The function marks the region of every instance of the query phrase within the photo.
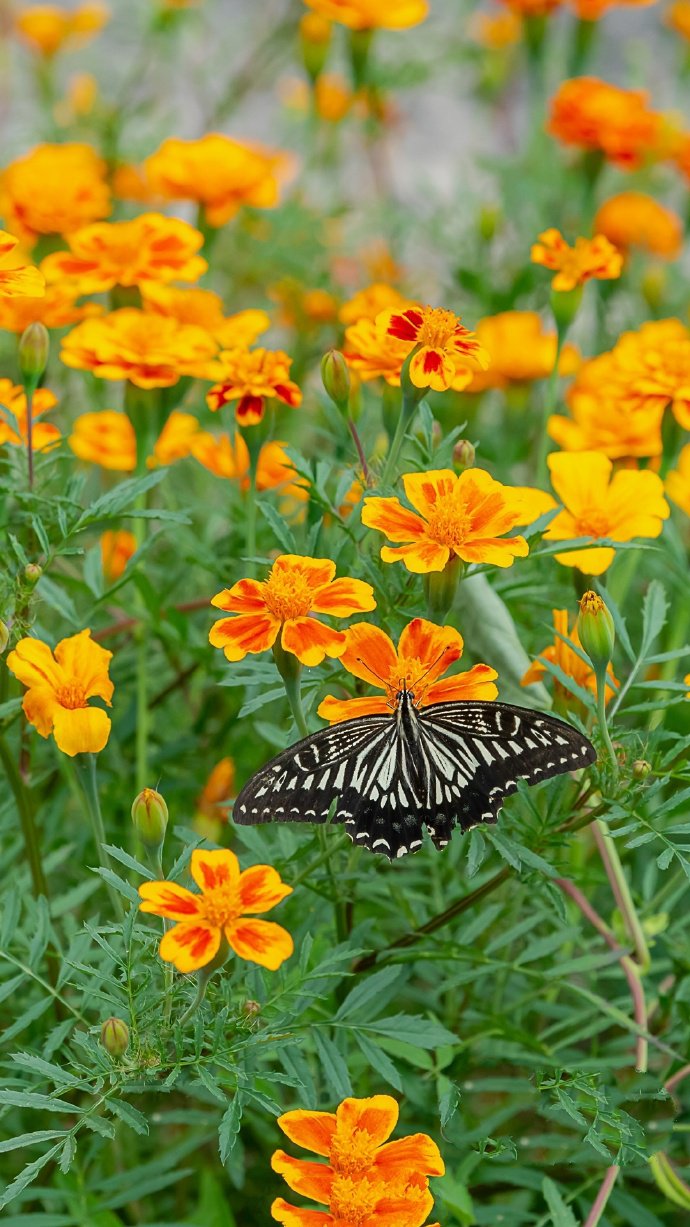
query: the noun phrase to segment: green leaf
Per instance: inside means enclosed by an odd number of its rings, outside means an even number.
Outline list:
[[[344,1000],[335,1015],[336,1022],[348,1019],[362,1011],[373,1000],[376,1006],[372,1014],[380,1013],[391,999],[405,974],[404,967],[394,965],[375,972],[355,986]]]
[[[645,659],[666,622],[668,606],[665,589],[659,580],[651,580],[643,601],[642,616],[643,623],[640,656]]]
[[[17,1196],[35,1180],[42,1170],[56,1155],[62,1148],[61,1141],[24,1168],[0,1196],[0,1209],[11,1203]]]
[[[346,1063],[335,1044],[327,1035],[314,1028],[312,1036],[317,1055],[323,1071],[326,1082],[337,1100],[341,1100],[353,1094]]]
[[[556,1184],[546,1176],[542,1183],[542,1191],[550,1213],[553,1227],[578,1227],[578,1223],[571,1209],[564,1201]]]
[[[237,1091],[222,1118],[218,1129],[219,1143],[219,1150],[221,1162],[225,1165],[236,1144],[241,1125],[243,1106],[243,1099],[241,1093]]]
[[[85,509],[72,530],[74,534],[98,522],[118,517],[129,508],[132,508],[140,496],[160,483],[168,470],[164,468],[159,468],[139,477],[120,482],[116,487],[100,497],[89,507]]]
[[[194,1224],[203,1224],[203,1227],[238,1227],[229,1202],[227,1192],[210,1168],[205,1167],[201,1169],[200,1180],[200,1191],[197,1209],[189,1221]]]
[[[283,518],[270,503],[259,499],[257,504],[262,515],[270,526],[278,542],[285,553],[292,554],[298,553],[297,545],[291,530]]]
[[[400,1093],[404,1090],[402,1079],[395,1065],[384,1051],[361,1032],[357,1030],[353,1033],[356,1042],[366,1060],[377,1073]]]
[[[145,1115],[132,1105],[126,1101],[121,1099],[112,1099],[108,1101],[108,1106],[111,1112],[137,1133],[141,1135],[147,1135],[149,1131],[148,1121]]]
[[[401,1014],[370,1022],[364,1029],[370,1032],[402,1041],[419,1048],[429,1050],[446,1045],[457,1046],[459,1042],[458,1037],[434,1020],[419,1016]]]

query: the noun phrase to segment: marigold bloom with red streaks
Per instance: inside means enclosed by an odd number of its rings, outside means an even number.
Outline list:
[[[596,674],[590,662],[579,655],[577,649],[582,650],[577,630],[577,618],[569,631],[569,619],[567,610],[553,610],[552,612],[555,635],[553,643],[541,651],[522,677],[520,685],[524,686],[550,679],[553,683],[555,695],[562,703],[573,702],[573,697],[561,681],[550,673],[544,662],[552,663],[559,667],[564,674],[582,688],[597,694]],[[607,672],[613,684],[606,684],[606,703],[613,695],[618,682],[609,663]]]
[[[332,560],[282,554],[275,562],[266,581],[244,579],[215,596],[211,604],[235,616],[217,621],[211,630],[209,640],[214,646],[222,648],[228,661],[240,661],[247,655],[269,650],[279,638],[282,648],[296,656],[301,663],[310,667],[320,664],[326,656],[339,658],[346,648],[346,633],[333,629],[309,614],[323,614],[343,619],[357,613],[369,612],[376,607],[372,586],[360,580],[348,578],[335,579],[336,566]]]
[[[396,29],[404,29],[416,26],[425,20],[429,11],[428,0],[395,0],[394,5],[388,0],[304,0],[308,7],[327,19],[340,23],[353,30]]]
[[[89,698],[100,697],[109,707],[114,688],[108,674],[112,653],[91,640],[91,631],[87,629],[60,641],[53,652],[47,644],[37,639],[28,637],[21,639],[7,658],[7,667],[27,689],[22,704],[25,715],[41,736],[46,738],[52,733],[59,750],[71,757],[79,753],[96,753],[103,749],[108,740],[111,726],[110,718],[101,708],[88,706]]]
[[[221,227],[245,205],[261,208],[269,208],[279,204],[280,182],[292,167],[292,160],[288,155],[234,140],[224,134],[210,133],[197,140],[168,139],[146,160],[144,171],[151,189],[167,199],[196,201],[203,208],[207,223],[214,227]]]
[[[45,294],[45,277],[39,269],[23,260],[16,250],[20,242],[16,237],[0,229],[0,298],[42,298]]]
[[[42,144],[9,164],[0,175],[0,212],[10,230],[28,242],[33,242],[40,234],[64,234],[107,216],[111,209],[110,195],[106,179],[106,164],[88,144],[76,143]]]
[[[102,569],[106,581],[111,584],[121,577],[124,572],[129,561],[137,551],[137,541],[135,535],[128,530],[108,530],[102,534],[100,542]]]
[[[267,313],[259,309],[248,309],[226,316],[220,296],[212,291],[195,288],[186,289],[149,282],[142,287],[142,298],[144,309],[155,314],[172,318],[183,324],[197,325],[213,336],[223,349],[247,349],[270,327],[271,322]]]
[[[613,466],[608,456],[595,452],[556,453],[547,457],[552,483],[563,508],[550,522],[545,532],[545,538],[551,541],[590,538],[594,541],[606,538],[619,543],[639,538],[656,538],[661,534],[664,520],[669,517],[669,508],[663,496],[664,489],[660,476],[649,470],[620,470],[612,476]],[[601,575],[615,559],[615,547],[585,546],[554,555],[556,560],[564,565],[577,567],[587,575]]]
[[[292,359],[284,352],[258,348],[251,351],[236,349],[221,352],[219,362],[223,372],[218,381],[210,390],[206,397],[210,410],[216,411],[228,403],[236,401],[235,414],[237,422],[244,427],[258,424],[263,418],[267,400],[276,399],[293,408],[299,407],[303,396],[296,383],[290,379],[289,374]]]
[[[165,934],[159,946],[160,957],[185,973],[194,972],[207,965],[218,953],[223,938],[239,958],[276,971],[293,952],[293,942],[289,933],[278,924],[254,918],[254,914],[268,912],[292,892],[292,888],[283,882],[275,869],[267,865],[256,865],[241,872],[237,857],[228,849],[213,851],[197,849],[192,852],[190,867],[191,876],[201,893],[195,893],[171,881],[145,882],[139,889],[141,911],[167,918],[176,922]]]
[[[128,287],[145,285],[150,282],[195,281],[205,273],[208,267],[206,260],[198,254],[203,244],[203,235],[186,222],[157,213],[145,213],[130,221],[96,223],[78,230],[67,236],[69,251],[56,252],[46,257],[44,263],[46,274],[52,282],[64,278],[77,284],[80,294],[100,293],[119,285]]]
[[[570,246],[556,228],[550,228],[539,235],[538,242],[531,247],[531,261],[557,272],[552,281],[553,291],[568,292],[592,279],[615,279],[620,276],[623,260],[621,253],[602,235],[596,235],[591,239],[578,236],[574,246]]]
[[[407,510],[397,497],[370,497],[365,499],[362,520],[365,525],[379,530],[391,541],[404,544],[380,549],[383,562],[403,561],[408,571],[419,574],[443,570],[451,557],[455,556],[466,562],[487,563],[502,567],[510,567],[516,557],[525,557],[529,546],[523,536],[504,537],[517,526],[530,524],[554,503],[542,491],[504,486],[483,469],[469,468],[459,475],[448,469],[404,475],[402,479],[407,499],[415,510]]]
[[[550,375],[556,358],[557,340],[556,333],[546,330],[539,314],[531,311],[507,311],[479,320],[476,331],[478,340],[489,356],[488,369],[474,373],[467,392],[474,393],[490,388],[502,388],[546,378]],[[559,374],[570,375],[577,369],[580,359],[577,349],[569,343],[563,346],[559,364]]]
[[[445,1167],[436,1143],[426,1134],[419,1133],[388,1142],[398,1120],[399,1110],[396,1101],[388,1095],[376,1095],[366,1099],[349,1098],[342,1101],[335,1113],[301,1110],[290,1111],[278,1118],[278,1124],[291,1142],[328,1160],[326,1164],[296,1159],[279,1149],[272,1157],[272,1168],[284,1178],[292,1192],[328,1207],[328,1212],[300,1209],[278,1198],[271,1207],[272,1216],[287,1227],[310,1227],[316,1223],[337,1227],[421,1227],[434,1203],[428,1188],[428,1177],[444,1175]]]
[[[667,496],[690,517],[690,444],[686,444],[681,451],[677,463],[677,467],[666,475],[665,488]]]
[[[318,714],[333,723],[367,714],[384,713],[391,710],[402,679],[413,692],[416,706],[452,700],[492,700],[497,697],[496,670],[485,664],[477,664],[467,671],[443,678],[442,674],[463,655],[464,641],[459,632],[450,627],[441,627],[418,617],[405,627],[400,636],[397,649],[387,634],[369,623],[355,623],[347,630],[347,645],[339,663],[354,676],[385,692],[381,695],[350,699],[341,699],[327,695],[318,708]]]
[[[339,313],[339,320],[346,325],[355,324],[359,321],[365,319],[374,321],[382,310],[407,305],[407,301],[400,291],[386,283],[376,282],[357,292],[341,306]]]
[[[645,193],[637,191],[620,192],[599,205],[594,221],[594,228],[597,233],[605,235],[620,251],[628,252],[630,248],[637,247],[664,259],[673,260],[679,255],[683,244],[683,221],[677,214]]]
[[[650,108],[647,91],[622,89],[594,77],[577,77],[562,82],[551,101],[547,130],[562,143],[600,152],[623,169],[633,169],[658,153],[664,138],[665,126],[664,117]]]
[[[63,49],[82,44],[97,34],[109,20],[110,12],[106,5],[97,3],[83,3],[70,11],[48,4],[29,5],[17,14],[14,21],[16,31],[28,46],[48,61]]]
[[[0,378],[0,446],[8,443],[14,446],[27,446],[28,442],[27,405],[25,392],[22,386],[14,385],[11,380]],[[32,445],[34,451],[40,451],[56,442],[60,437],[60,430],[53,424],[35,420],[54,408],[58,400],[52,392],[44,388],[38,388],[33,396],[32,407],[33,428],[32,433]]]
[[[402,311],[390,310],[382,312],[376,321],[377,329],[396,340],[407,344],[409,353],[418,348],[411,361],[409,369],[410,380],[417,387],[442,391],[452,387],[461,389],[469,384],[477,367],[484,368],[488,363],[488,356],[479,343],[475,334],[463,326],[459,317],[449,310],[415,304]]]
[[[189,375],[204,377],[217,353],[216,343],[205,330],[194,325],[180,324],[175,320],[133,308],[123,308],[97,318],[83,321],[64,337],[62,342],[61,359],[69,367],[90,371],[97,377],[109,380],[127,380],[141,388],[146,389],[174,386],[182,376]]]

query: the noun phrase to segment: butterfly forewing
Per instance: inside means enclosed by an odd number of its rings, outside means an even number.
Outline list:
[[[591,743],[569,724],[542,713],[495,702],[450,702],[416,710],[410,692],[403,690],[398,700],[407,718],[400,719],[400,710],[392,715],[371,715],[339,723],[295,744],[271,761],[250,780],[235,801],[234,819],[241,824],[281,821],[326,822],[345,823],[351,838],[359,845],[393,858],[421,847],[424,824],[438,847],[446,845],[456,824],[464,830],[483,822],[495,822],[504,798],[516,790],[519,778],[531,783],[590,764],[596,756]]]

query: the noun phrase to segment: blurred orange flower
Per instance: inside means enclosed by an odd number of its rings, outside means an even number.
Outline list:
[[[133,308],[122,308],[98,318],[83,321],[62,339],[61,360],[69,367],[90,371],[99,378],[111,380],[128,380],[138,387],[147,389],[172,386],[184,375],[205,376],[217,351],[216,343],[205,330],[194,325],[181,325],[176,320]]]
[[[109,471],[134,472],[137,461],[137,447],[135,429],[126,413],[110,410],[83,413],[74,421],[72,433],[68,440],[71,450],[82,460],[99,465]],[[166,465],[191,454],[193,440],[199,431],[198,420],[192,415],[173,410],[169,416],[147,462],[149,468],[157,464]]]
[[[683,223],[680,217],[645,193],[636,191],[619,193],[603,202],[596,214],[594,221],[595,231],[606,236],[616,247],[625,252],[632,247],[637,247],[666,259],[673,260],[680,254],[683,242]]]
[[[403,678],[408,688],[413,690],[417,706],[452,700],[495,700],[498,693],[495,683],[498,673],[488,665],[478,664],[469,670],[446,678],[440,677],[463,654],[464,642],[459,632],[450,627],[441,627],[417,617],[405,627],[400,636],[397,650],[390,638],[379,628],[368,623],[355,623],[346,632],[348,646],[338,662],[352,675],[385,692],[384,695],[350,699],[338,699],[331,695],[326,696],[318,708],[318,714],[333,723],[367,714],[385,713],[390,710]]]
[[[676,469],[669,472],[666,477],[665,487],[666,493],[671,500],[684,511],[686,515],[690,516],[690,444],[686,444],[682,449],[679,456]]]
[[[70,11],[48,4],[31,5],[18,12],[14,21],[16,31],[32,50],[49,59],[65,47],[84,43],[100,31],[109,20],[110,12],[106,5],[98,3],[83,3]]]
[[[467,391],[473,393],[490,388],[503,388],[515,383],[523,383],[546,378],[550,375],[556,358],[557,338],[555,332],[547,331],[539,314],[531,311],[507,311],[479,320],[476,331],[477,339],[489,358],[488,369],[474,373]],[[564,375],[572,374],[577,368],[580,360],[578,351],[572,344],[565,344],[562,350],[559,362],[559,374]]]
[[[80,294],[99,293],[117,286],[140,286],[152,282],[195,281],[205,273],[208,267],[206,260],[197,254],[203,244],[202,234],[186,222],[157,213],[145,213],[133,220],[113,223],[104,222],[85,227],[67,236],[68,252],[57,252],[45,257],[44,266],[49,280],[57,281],[61,278],[77,282]]]
[[[346,328],[343,354],[350,368],[365,382],[381,377],[391,386],[400,386],[401,371],[410,349],[410,344],[387,335],[385,329],[378,328],[375,320],[364,317]]]
[[[596,674],[589,661],[582,658],[575,649],[582,650],[577,630],[577,618],[569,632],[568,625],[568,611],[553,609],[553,621],[555,633],[553,644],[546,647],[532,663],[521,679],[521,685],[525,686],[542,681],[548,677],[553,683],[555,693],[561,702],[572,702],[573,697],[562,682],[550,673],[544,662],[555,664],[568,677],[581,687],[597,694]],[[605,698],[607,703],[615,692],[614,688],[618,683],[610,663],[607,672],[613,684],[606,684]]]
[[[237,141],[218,133],[211,133],[197,140],[168,139],[145,162],[145,173],[152,190],[167,199],[196,201],[203,208],[207,223],[214,227],[222,226],[245,205],[264,208],[274,207],[279,201],[280,181],[292,167],[290,156]]]
[[[242,434],[237,430],[233,439],[227,434],[216,435],[200,430],[192,440],[191,453],[202,465],[216,476],[238,481],[243,491],[248,489],[250,480],[250,461],[249,450]],[[271,441],[262,445],[257,461],[256,486],[258,490],[283,489],[285,493],[295,493],[298,488],[301,494],[307,482],[299,477],[286,452],[287,444],[277,441]]]
[[[173,411],[169,415],[153,448],[153,455],[147,461],[149,468],[158,465],[167,465],[191,455],[193,443],[199,431],[198,419],[194,415],[178,411]]]
[[[339,658],[345,650],[346,638],[344,632],[334,630],[309,614],[316,613],[341,618],[373,610],[376,605],[371,584],[348,578],[335,579],[336,564],[329,560],[283,554],[276,560],[266,582],[244,579],[215,596],[211,604],[235,616],[217,621],[211,630],[209,640],[212,645],[223,649],[227,659],[234,662],[244,659],[248,653],[256,654],[271,649],[279,636],[282,649],[296,656],[301,663],[310,667],[320,664],[326,655]]]
[[[102,534],[100,541],[102,569],[106,581],[111,584],[121,577],[125,570],[128,562],[135,555],[137,548],[136,536],[128,530],[108,530]]]
[[[144,167],[129,163],[117,163],[112,172],[112,192],[117,199],[136,202],[142,204],[158,206],[162,201],[161,195],[155,191],[148,179]]]
[[[657,0],[570,0],[571,5],[582,20],[595,21],[606,14],[611,8],[622,7],[647,7],[657,2]]]
[[[572,248],[557,229],[551,227],[539,235],[538,240],[531,248],[531,261],[557,272],[552,281],[552,290],[559,292],[568,292],[592,279],[615,279],[620,276],[623,260],[621,253],[602,235],[596,235],[591,239],[578,237]]]
[[[463,326],[459,317],[448,310],[415,304],[403,310],[392,309],[383,312],[376,318],[376,329],[395,340],[406,343],[408,354],[418,347],[410,363],[409,372],[411,382],[418,388],[430,388],[437,391],[446,390],[450,387],[460,390],[469,384],[477,367],[484,368],[488,362],[488,356],[477,341],[475,334]]]
[[[269,911],[292,892],[292,888],[283,882],[276,870],[267,865],[256,865],[242,872],[235,854],[227,849],[213,851],[196,849],[191,854],[190,873],[201,893],[195,893],[171,881],[146,882],[139,887],[141,911],[170,919],[177,923],[164,934],[159,947],[159,955],[165,961],[170,962],[181,972],[189,973],[204,967],[218,954],[223,940],[239,958],[275,971],[293,952],[293,942],[288,932],[275,923],[253,918],[253,914]]]
[[[501,0],[499,1],[516,14],[524,18],[533,17],[540,17],[547,16],[558,8],[562,6],[565,0]]]
[[[682,429],[690,429],[690,330],[676,318],[646,322],[638,330],[622,334],[610,354],[610,374],[614,392],[630,411],[670,407]]]
[[[429,9],[428,0],[398,0],[392,5],[389,0],[304,0],[308,7],[324,17],[344,25],[354,30],[391,29],[402,29],[416,26],[426,19]]]
[[[10,163],[0,174],[0,212],[9,228],[27,242],[33,242],[40,234],[64,234],[107,216],[111,209],[110,195],[106,179],[106,164],[89,145],[78,143],[41,144],[26,155]]]
[[[247,309],[226,317],[220,296],[212,291],[197,288],[185,289],[149,282],[142,287],[143,309],[159,315],[170,317],[184,324],[194,324],[205,329],[225,349],[244,349],[253,344],[260,335],[270,327],[271,322],[267,312],[257,309]]]
[[[5,298],[0,293],[0,328],[20,334],[32,323],[41,322],[49,329],[60,328],[103,313],[103,307],[95,303],[77,305],[76,300],[80,295],[79,287],[63,281],[53,284],[46,282],[43,295],[39,297]],[[44,261],[37,267],[44,274]]]
[[[0,298],[42,298],[45,294],[45,278],[38,268],[27,263],[15,252],[20,241],[12,235],[0,229]]]
[[[339,312],[339,320],[346,325],[355,324],[361,320],[369,320],[374,321],[382,310],[410,305],[403,295],[390,284],[376,282],[356,293],[353,297],[343,304]]]
[[[258,424],[263,418],[267,400],[276,399],[293,408],[300,407],[302,394],[299,388],[288,376],[292,360],[286,353],[258,348],[252,351],[237,349],[222,352],[219,356],[222,372],[217,383],[211,388],[206,398],[210,409],[215,412],[229,402],[236,401],[235,413],[237,422],[244,427]]]
[[[667,24],[678,33],[685,38],[690,40],[690,0],[675,0],[666,10],[664,17]]]
[[[491,50],[501,50],[515,44],[520,40],[522,29],[522,22],[517,13],[513,11],[493,13],[479,11],[472,14],[469,30],[470,37],[481,46]]]
[[[235,793],[235,769],[233,760],[229,757],[224,757],[213,768],[197,800],[196,805],[197,812],[205,817],[227,823],[231,808],[231,799]]]
[[[410,512],[397,498],[370,497],[365,499],[362,520],[365,525],[380,530],[390,541],[405,543],[392,548],[386,545],[380,550],[383,562],[403,561],[408,571],[418,574],[441,571],[454,555],[467,563],[488,563],[502,567],[511,566],[515,558],[528,555],[528,544],[522,536],[505,538],[504,534],[517,526],[530,524],[553,504],[553,500],[541,491],[502,485],[482,469],[468,468],[458,476],[451,469],[407,474],[402,478],[406,496],[415,510]]]
[[[91,630],[87,629],[58,643],[53,653],[47,644],[37,639],[28,637],[21,639],[7,658],[7,667],[27,689],[22,706],[28,720],[45,739],[52,733],[59,749],[70,757],[80,753],[96,753],[103,749],[108,740],[111,724],[110,718],[101,708],[88,706],[88,698],[100,697],[109,707],[114,688],[108,674],[112,653],[91,641]]]
[[[10,379],[0,378],[0,446],[8,443],[15,446],[27,446],[28,441],[26,396],[22,386],[14,385]],[[52,392],[44,388],[39,388],[34,393],[32,403],[32,445],[34,451],[39,451],[55,443],[60,437],[60,431],[55,425],[34,420],[55,407],[57,399]]]
[[[551,541],[590,538],[594,541],[606,538],[616,542],[625,542],[638,538],[657,538],[662,530],[663,522],[669,515],[669,508],[663,496],[664,490],[661,478],[650,470],[619,470],[612,477],[613,465],[609,457],[597,452],[555,453],[548,457],[552,485],[564,508],[549,522],[544,538]],[[585,546],[554,555],[556,560],[564,565],[577,567],[587,575],[600,575],[614,562],[615,547]]]
[[[612,459],[659,456],[662,451],[661,425],[665,406],[657,402],[630,404],[623,393],[621,381],[612,353],[604,353],[582,364],[575,380],[565,396],[571,416],[551,415],[547,425],[548,434],[565,451],[599,451]]]
[[[657,153],[664,134],[664,118],[650,108],[648,93],[640,90],[625,90],[593,77],[580,77],[566,80],[560,86],[551,101],[548,131],[562,143],[601,152],[605,157],[625,169],[633,169]]]

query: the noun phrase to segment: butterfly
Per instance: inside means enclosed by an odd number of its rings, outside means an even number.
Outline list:
[[[446,846],[456,825],[464,832],[481,823],[495,823],[505,798],[516,791],[520,778],[530,784],[592,764],[597,753],[589,740],[569,724],[547,714],[493,701],[446,701],[418,708],[412,690],[402,681],[392,713],[369,714],[327,727],[289,747],[258,771],[243,788],[235,801],[233,819],[244,826],[271,821],[325,822],[344,823],[353,843],[394,860],[421,847],[424,825],[438,850]]]

